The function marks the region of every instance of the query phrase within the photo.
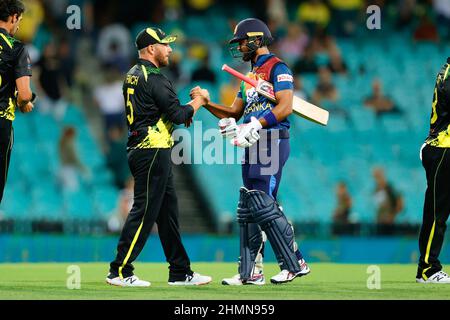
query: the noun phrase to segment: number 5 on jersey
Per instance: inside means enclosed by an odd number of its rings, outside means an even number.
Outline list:
[[[130,96],[134,94],[135,90],[134,88],[128,88],[127,91],[127,100],[126,104],[127,108],[126,113],[127,111],[127,119],[130,126],[134,121],[134,113],[132,101]],[[128,109],[129,107],[129,111],[128,113]]]

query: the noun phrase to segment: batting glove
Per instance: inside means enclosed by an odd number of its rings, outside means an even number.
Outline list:
[[[236,137],[231,140],[231,144],[239,147],[246,148],[251,146],[259,140],[260,136],[258,132],[262,127],[261,122],[253,116],[250,123],[245,124],[241,126],[239,131]]]
[[[234,118],[223,118],[218,123],[221,135],[225,138],[229,138],[231,139],[236,137],[239,131],[239,126],[237,126],[236,121]]]

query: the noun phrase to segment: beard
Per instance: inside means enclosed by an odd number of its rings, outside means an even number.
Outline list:
[[[169,57],[164,55],[162,52],[159,52],[157,56],[156,55],[156,59],[159,65],[159,67],[165,67],[169,65]]]
[[[256,51],[251,51],[253,52],[249,52],[243,53],[242,58],[242,59],[244,62],[248,62],[252,60],[255,56],[256,55]]]

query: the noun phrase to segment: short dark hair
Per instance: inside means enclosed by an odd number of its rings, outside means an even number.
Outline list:
[[[3,21],[7,22],[9,17],[12,16],[16,15],[20,16],[24,13],[25,9],[25,7],[23,3],[19,0],[0,0],[0,20]]]

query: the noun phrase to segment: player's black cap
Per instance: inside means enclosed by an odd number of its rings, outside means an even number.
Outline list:
[[[151,27],[143,30],[137,35],[136,40],[136,47],[140,50],[150,45],[158,43],[165,44],[173,42],[176,40],[177,36],[171,35],[167,35],[159,28]]]
[[[256,36],[260,36],[265,39],[267,44],[270,44],[273,40],[270,30],[264,22],[258,19],[254,18],[249,18],[239,22],[235,28],[233,38],[228,42],[231,44],[250,37]]]

